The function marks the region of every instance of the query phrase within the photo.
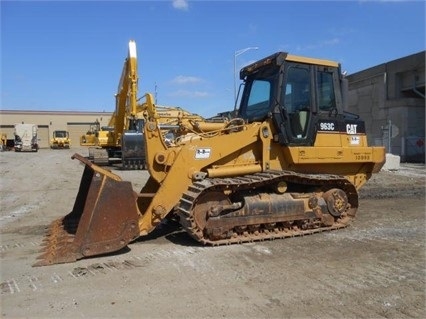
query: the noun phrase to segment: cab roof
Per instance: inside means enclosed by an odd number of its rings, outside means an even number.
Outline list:
[[[311,64],[326,66],[333,67],[339,67],[339,63],[334,61],[322,59],[313,58],[300,56],[295,55],[287,54],[285,59],[288,61],[304,63]]]
[[[269,64],[278,66],[282,64],[286,61],[316,65],[331,67],[340,67],[339,63],[334,61],[322,59],[293,55],[286,52],[278,52],[255,62],[241,69],[240,74],[240,78],[243,79],[243,78],[257,69]]]

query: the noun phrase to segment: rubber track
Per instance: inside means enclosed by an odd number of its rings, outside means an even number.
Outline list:
[[[275,239],[307,235],[325,231],[329,231],[346,227],[355,214],[358,204],[358,195],[356,189],[352,183],[342,176],[325,174],[306,174],[289,171],[269,171],[250,175],[246,175],[241,177],[225,178],[208,178],[198,182],[193,183],[183,195],[178,208],[178,214],[180,217],[180,222],[189,235],[201,243],[211,245],[222,245]],[[198,197],[209,191],[218,191],[226,189],[236,191],[260,187],[278,182],[281,181],[309,186],[320,186],[328,189],[335,188],[339,188],[346,192],[352,213],[338,220],[332,226],[325,226],[308,229],[292,228],[285,228],[281,227],[270,230],[263,229],[262,231],[250,232],[245,232],[241,235],[234,232],[233,237],[225,239],[213,240],[204,238],[203,231],[197,227],[193,214],[193,208],[195,207]]]

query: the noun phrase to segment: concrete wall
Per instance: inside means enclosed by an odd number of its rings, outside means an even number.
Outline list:
[[[31,123],[39,125],[39,132],[38,136],[39,140],[39,144],[41,148],[45,148],[49,147],[49,140],[52,136],[54,130],[68,130],[70,133],[71,143],[71,147],[75,147],[79,146],[79,140],[80,136],[86,133],[92,123],[99,120],[101,126],[107,126],[112,114],[111,112],[78,112],[34,111],[24,111],[0,110],[0,133],[6,133],[8,139],[13,139],[14,123]]]
[[[384,145],[390,153],[401,156],[401,161],[425,162],[425,51],[402,58],[388,62],[348,76],[349,87],[348,102],[348,111],[358,114],[365,120],[369,142],[373,145]]]

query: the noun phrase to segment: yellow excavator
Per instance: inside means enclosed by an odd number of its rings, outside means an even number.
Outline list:
[[[83,146],[95,146],[97,143],[97,132],[101,131],[100,130],[100,123],[97,119],[96,121],[90,124],[90,128],[89,129],[84,135],[80,136],[80,145]]]
[[[124,169],[146,169],[146,164],[143,137],[143,126],[147,119],[147,115],[146,111],[147,107],[146,103],[139,103],[137,96],[138,90],[137,53],[135,41],[131,40],[128,47],[128,55],[125,60],[120,79],[116,96],[116,107],[107,126],[99,127],[95,133],[95,145],[89,148],[89,159],[94,163],[98,165],[107,165],[113,163],[121,162]],[[189,112],[179,107],[161,106],[157,106],[157,113],[159,122],[162,126],[162,130],[166,133],[169,131],[168,125],[176,125],[183,121],[204,120],[201,116]]]
[[[119,176],[92,163],[78,153],[71,157],[86,165],[74,206],[69,214],[53,222],[50,226],[44,251],[35,266],[41,266],[75,261],[79,259],[118,251],[139,237],[149,234],[168,217],[176,218],[191,237],[202,244],[219,245],[291,237],[344,228],[354,219],[359,205],[358,191],[374,173],[379,172],[385,161],[385,148],[368,146],[365,124],[359,116],[346,111],[345,80],[338,62],[297,56],[283,52],[278,52],[243,68],[239,73],[244,85],[239,106],[234,113],[236,117],[221,121],[197,120],[183,122],[178,130],[180,134],[171,141],[167,140],[159,122],[159,115],[151,94],[145,94],[147,118],[143,128],[146,162],[150,177],[139,193],[132,189],[131,182],[122,180]]]
[[[136,42],[129,40],[128,55],[124,62],[117,92],[115,109],[107,126],[103,127],[99,127],[95,134],[95,146],[89,148],[89,159],[99,165],[108,165],[111,159],[122,161],[124,167],[130,160],[134,166],[139,168],[145,160],[142,148],[142,139],[138,138],[136,142],[133,141],[135,136],[139,137],[142,133],[143,118],[138,117],[137,107],[138,109],[137,96],[138,84]],[[125,158],[126,153],[122,152],[123,144],[130,140],[133,142],[125,146],[126,149],[133,146],[133,158]],[[128,138],[123,137],[128,133]]]

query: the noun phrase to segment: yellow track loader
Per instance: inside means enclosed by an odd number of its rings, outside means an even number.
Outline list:
[[[220,121],[198,120],[181,122],[173,131],[177,133],[171,142],[167,140],[159,122],[159,115],[151,95],[146,95],[147,118],[144,127],[145,156],[150,177],[139,192],[132,189],[131,183],[75,154],[73,158],[86,165],[73,209],[68,215],[53,222],[49,228],[45,249],[36,266],[73,262],[79,259],[118,251],[139,237],[149,234],[167,217],[175,217],[192,238],[203,244],[216,245],[291,237],[346,227],[355,216],[358,206],[358,191],[374,173],[379,172],[385,161],[385,148],[368,146],[364,122],[356,115],[345,111],[344,78],[339,64],[333,61],[296,56],[280,51],[243,68],[239,73],[244,85],[239,107],[235,110],[236,118]]]
[[[64,130],[57,130],[53,131],[52,139],[50,141],[50,148],[53,149],[69,149],[70,147],[71,141],[69,137],[69,132]]]

